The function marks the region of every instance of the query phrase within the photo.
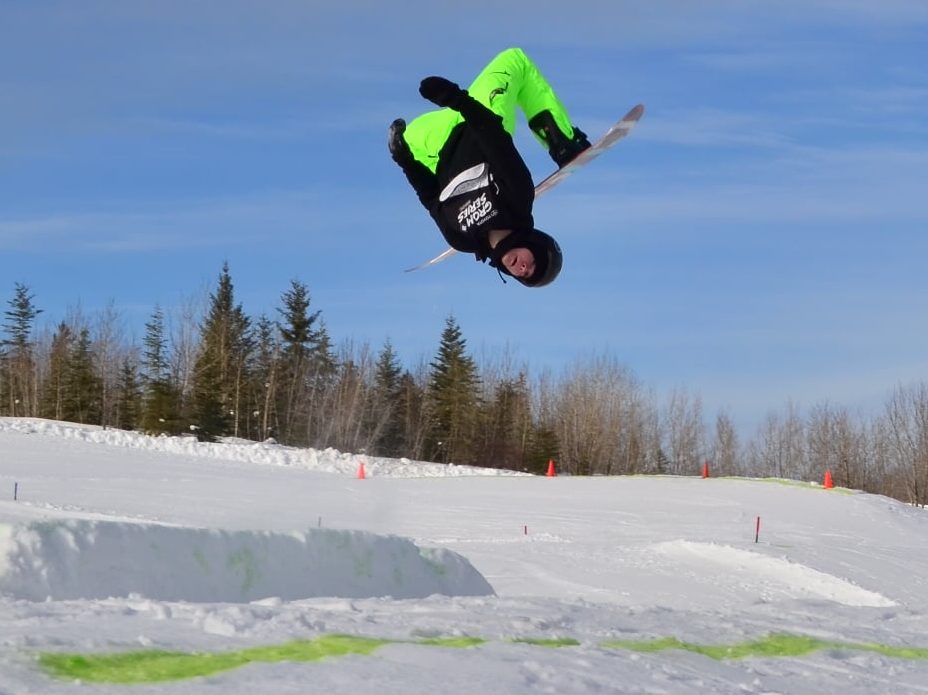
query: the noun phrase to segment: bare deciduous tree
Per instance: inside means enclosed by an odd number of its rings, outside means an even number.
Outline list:
[[[922,383],[911,387],[898,387],[894,392],[888,405],[886,414],[890,443],[896,464],[903,475],[908,501],[913,504],[923,506],[928,502],[928,384]]]
[[[846,487],[860,487],[866,478],[864,463],[868,448],[866,435],[862,427],[858,427],[845,408],[835,407],[826,404],[815,407],[809,417],[808,430],[808,441],[809,467],[805,474],[807,479],[823,478],[825,471],[831,471],[835,477],[835,483]]]
[[[92,340],[93,358],[101,383],[101,404],[102,420],[101,425],[105,426],[116,423],[116,396],[119,387],[122,366],[125,361],[127,350],[122,317],[116,308],[114,300],[110,300],[104,308],[97,314],[93,323]]]
[[[730,415],[723,410],[717,414],[714,439],[711,449],[711,465],[715,475],[730,476],[739,473],[739,449],[737,432]]]
[[[561,468],[572,474],[603,474],[622,473],[640,469],[647,462],[648,440],[645,428],[648,406],[643,400],[640,387],[628,369],[610,357],[596,357],[576,361],[558,381],[543,380],[540,386],[548,391],[542,394],[550,409],[547,414],[557,436],[561,459]]]
[[[670,460],[668,473],[680,475],[692,475],[699,471],[704,458],[704,428],[701,399],[697,397],[690,397],[688,393],[681,389],[673,389],[664,416],[664,429],[667,439],[666,451]]]
[[[800,479],[806,467],[805,428],[796,406],[790,401],[782,415],[774,411],[769,412],[749,448],[749,472],[755,475]]]

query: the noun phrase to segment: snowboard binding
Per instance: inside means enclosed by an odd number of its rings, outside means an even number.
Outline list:
[[[572,128],[574,132],[572,139],[567,137],[556,124],[550,111],[546,110],[534,116],[529,122],[529,126],[547,146],[549,154],[560,169],[583,151],[589,148],[591,144],[585,133],[576,127]]]

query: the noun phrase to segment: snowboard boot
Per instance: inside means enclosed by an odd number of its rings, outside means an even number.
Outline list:
[[[408,145],[403,135],[406,128],[406,124],[405,120],[401,118],[397,118],[391,124],[388,130],[388,148],[391,154],[392,159],[399,164],[410,161],[413,157]]]
[[[572,138],[567,137],[556,124],[550,111],[546,110],[534,116],[529,122],[529,126],[546,144],[549,154],[560,169],[572,160],[581,152],[591,146],[587,136],[579,128],[573,127],[574,133]]]

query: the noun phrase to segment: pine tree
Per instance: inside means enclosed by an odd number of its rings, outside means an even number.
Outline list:
[[[474,450],[473,439],[476,435],[476,424],[479,399],[477,390],[479,381],[474,361],[466,352],[466,341],[452,315],[446,321],[436,359],[432,362],[428,393],[430,420],[429,424],[428,449],[430,456],[442,462],[472,463]]]
[[[69,368],[70,355],[74,338],[72,330],[66,323],[61,322],[52,337],[48,361],[47,375],[44,381],[39,406],[39,413],[40,417],[56,420],[64,420],[65,385]]]
[[[102,379],[95,369],[89,329],[83,327],[72,345],[68,357],[64,383],[62,402],[62,419],[83,424],[99,424],[102,417]]]
[[[179,429],[179,415],[178,410],[180,402],[179,394],[172,382],[168,364],[167,341],[165,336],[164,315],[160,307],[156,307],[150,319],[145,326],[146,330],[142,364],[143,407],[141,417],[141,424],[145,431],[151,433],[177,433]]]
[[[369,426],[374,435],[372,449],[380,455],[393,457],[402,455],[403,433],[403,414],[400,408],[402,370],[397,356],[389,339],[385,342],[375,365],[374,383]]]
[[[282,295],[283,307],[277,310],[283,319],[277,323],[282,342],[279,376],[281,386],[277,394],[278,403],[276,410],[278,414],[280,435],[283,441],[289,444],[306,443],[306,439],[297,437],[298,423],[308,421],[308,380],[311,352],[318,339],[314,326],[321,312],[309,313],[310,295],[306,285],[293,279],[289,290]]]
[[[34,296],[25,285],[17,282],[14,286],[14,296],[8,303],[9,308],[4,314],[5,320],[3,326],[5,336],[0,343],[0,412],[15,416],[35,415],[37,407],[36,398],[37,382],[32,333],[35,319],[42,310],[38,309],[33,302]]]
[[[526,377],[523,372],[517,378],[504,379],[495,387],[493,400],[487,404],[483,410],[483,418],[484,445],[479,458],[479,463],[489,467],[521,470],[526,467],[532,427],[529,395]]]
[[[241,394],[245,377],[245,369],[252,348],[250,323],[241,306],[235,304],[233,285],[228,265],[224,263],[219,279],[217,290],[211,296],[210,308],[201,330],[201,343],[194,369],[193,388],[193,407],[197,437],[204,440],[211,440],[218,436],[238,433],[238,425],[240,418]]]
[[[399,380],[397,399],[395,409],[397,419],[400,424],[400,442],[397,450],[394,455],[406,457],[419,460],[425,458],[424,448],[428,432],[428,410],[424,389],[409,371],[405,371]]]
[[[131,359],[125,356],[120,367],[115,406],[115,426],[120,429],[129,430],[134,430],[141,424],[142,398],[142,391],[136,363]]]
[[[558,458],[559,444],[557,433],[553,426],[542,424],[536,424],[531,431],[529,439],[529,447],[525,461],[525,470],[530,473],[541,474],[546,473],[548,461]]]
[[[308,391],[307,405],[308,409],[306,440],[310,446],[322,448],[332,446],[337,447],[338,443],[327,438],[327,434],[331,432],[327,422],[330,415],[325,405],[332,404],[336,397],[332,391],[337,388],[339,366],[329,334],[324,324],[320,320],[320,327],[315,333],[315,343],[309,353],[308,379],[307,383]]]

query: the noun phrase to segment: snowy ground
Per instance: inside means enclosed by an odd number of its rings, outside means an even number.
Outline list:
[[[884,497],[772,481],[655,477],[545,478],[247,443],[204,445],[189,439],[155,438],[38,420],[0,419],[0,693],[386,693],[928,693],[928,659],[888,655],[859,645],[928,648],[928,515]],[[369,654],[331,657],[314,662],[254,662],[205,677],[136,685],[98,684],[51,677],[37,661],[44,652],[99,654],[151,649],[222,653],[336,634],[395,641]],[[823,640],[832,645],[801,656],[753,656],[718,659],[679,649],[644,652],[615,644],[671,638],[698,645],[737,645],[780,633]],[[484,643],[465,648],[421,644],[424,639],[479,637]],[[566,640],[566,647],[543,646],[538,640]],[[760,540],[755,544],[756,517],[761,517]],[[363,462],[367,479],[356,478]]]

